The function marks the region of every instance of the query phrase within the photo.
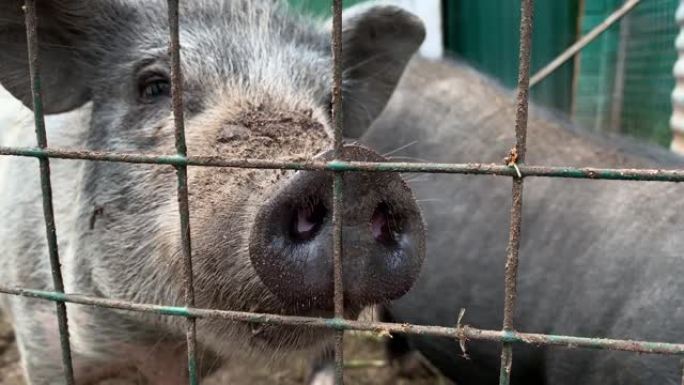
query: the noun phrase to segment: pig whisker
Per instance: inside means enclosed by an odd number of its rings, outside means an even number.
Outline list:
[[[361,67],[365,66],[369,63],[382,57],[384,55],[380,54],[376,54],[370,56],[364,60],[359,61],[359,62],[354,65],[344,69],[343,74],[343,78],[348,78],[351,76],[347,76],[351,73],[357,69]]]
[[[414,140],[397,148],[381,155],[385,156],[383,157],[388,157],[393,154],[403,150],[418,143],[418,141],[416,140]]]
[[[430,161],[422,158],[403,156],[392,156],[394,157],[389,157],[390,160],[406,160],[420,162],[426,163]]]
[[[357,140],[344,140],[344,144],[351,145],[358,145],[361,143]]]
[[[417,177],[406,179],[405,182],[407,183],[426,182],[431,180],[430,177],[426,176],[422,176],[424,177]]]
[[[351,101],[358,101],[358,103],[353,103],[353,106],[354,105],[362,109],[363,109],[364,112],[366,116],[368,122],[372,122],[374,119],[373,120],[373,115],[366,106],[366,103],[362,100],[358,99],[355,97],[351,95],[347,95],[346,98],[347,99]]]
[[[358,82],[378,78],[382,78],[382,76],[379,76],[387,71],[389,66],[399,62],[395,60],[386,60],[385,65],[380,67],[373,73],[367,75],[362,79],[356,81]],[[356,69],[366,65],[371,62],[377,60],[378,58],[382,58],[383,54],[378,54],[369,57],[365,60],[361,61],[355,65],[345,69],[344,73],[345,77],[352,77],[350,76],[345,76],[349,73],[352,73]]]
[[[423,199],[421,200],[416,200],[416,202],[421,203],[441,203],[446,202],[442,199]]]

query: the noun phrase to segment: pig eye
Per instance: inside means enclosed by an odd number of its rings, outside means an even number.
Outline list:
[[[142,101],[147,102],[152,102],[160,98],[169,97],[171,92],[170,89],[170,82],[168,78],[159,74],[155,74],[140,78],[139,86],[139,96]]]

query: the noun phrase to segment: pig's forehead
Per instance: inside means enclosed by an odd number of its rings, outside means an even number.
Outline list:
[[[179,27],[180,31],[182,48],[198,51],[231,52],[242,49],[244,54],[256,50],[271,50],[295,45],[302,48],[325,52],[329,44],[328,39],[318,25],[290,9],[282,1],[266,0],[194,0],[181,2]],[[166,0],[120,0],[125,4],[120,8],[105,5],[101,10],[101,32],[99,42],[134,49],[154,50],[168,47],[169,32]]]
[[[188,76],[201,76],[224,75],[232,73],[244,74],[250,70],[254,76],[292,67],[306,66],[315,73],[317,69],[327,67],[329,59],[329,45],[327,36],[318,26],[289,10],[281,2],[270,0],[195,0],[181,2],[180,33],[184,65],[192,69]],[[102,35],[103,45],[116,46],[106,53],[112,60],[130,64],[143,59],[156,58],[166,59],[169,36],[166,6],[166,0],[121,0],[131,13],[110,29],[110,33]]]

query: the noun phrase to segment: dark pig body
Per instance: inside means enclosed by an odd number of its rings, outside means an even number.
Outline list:
[[[681,323],[684,318],[684,185],[669,183],[526,178],[524,190],[524,207],[515,326],[518,331],[589,337],[602,337],[684,343]],[[504,270],[511,204],[511,178],[490,176],[420,175],[411,184],[423,209],[428,227],[427,259],[415,288],[389,307],[395,321],[455,327],[460,308],[466,308],[463,323],[479,328],[501,330],[503,318]],[[514,95],[464,64],[417,61],[409,68],[387,109],[363,140],[400,160],[420,158],[427,161],[501,163],[514,144]],[[574,384],[597,385],[620,384],[678,384],[681,380],[679,358],[618,352],[514,346],[513,384]],[[684,168],[684,160],[659,148],[586,133],[533,106],[529,120],[527,164],[536,165],[639,168]],[[469,360],[464,359],[457,340],[409,335],[408,342],[459,385],[499,383],[500,343],[467,341]]]

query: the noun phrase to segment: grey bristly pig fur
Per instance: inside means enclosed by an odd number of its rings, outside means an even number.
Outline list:
[[[684,185],[668,183],[530,178],[525,180],[518,299],[514,325],[518,331],[590,337],[603,337],[684,343]],[[394,321],[455,326],[460,308],[467,309],[462,323],[481,328],[499,330],[503,325],[504,271],[511,201],[511,179],[491,176],[418,176],[412,183],[428,224],[427,259],[415,288],[390,307]],[[514,95],[464,64],[451,62],[433,63],[422,61],[411,64],[387,109],[364,138],[364,142],[390,153],[398,160],[418,158],[442,162],[502,162],[514,144]],[[595,385],[680,384],[680,358],[618,352],[514,346],[512,384]],[[665,168],[684,168],[684,159],[651,145],[638,145],[619,137],[605,137],[587,133],[534,106],[529,121],[527,165]],[[409,342],[459,385],[483,385],[499,383],[500,344],[467,340],[468,359],[464,359],[457,340],[409,336]]]
[[[195,0],[181,2],[180,30],[188,152],[192,154],[297,160],[309,158],[332,146],[329,119],[331,62],[328,30],[296,16],[279,3],[268,0]],[[69,113],[47,117],[48,142],[53,147],[173,154],[174,140],[168,85],[169,67],[166,1],[158,0],[57,0],[38,2],[40,49],[46,114]],[[163,166],[52,160],[52,174],[57,232],[66,292],[156,304],[183,305],[182,262],[174,169]],[[253,269],[247,250],[250,227],[261,204],[294,172],[272,170],[189,168],[189,181],[196,298],[197,307],[290,314],[330,315],[305,304],[289,307],[268,290]],[[138,370],[152,384],[185,384],[184,319],[67,305],[77,383],[88,383],[122,370]],[[383,109],[409,59],[425,37],[421,21],[397,8],[379,5],[347,19],[344,25],[344,61],[345,133],[358,136]],[[0,285],[51,290],[37,163],[32,159],[1,157],[0,170]],[[53,304],[24,298],[1,296],[0,301],[13,321],[27,379],[31,385],[63,383],[57,323]],[[247,325],[201,319],[196,326],[200,348],[220,356],[255,350],[265,354],[317,344],[330,334],[325,330],[285,327],[251,328]],[[0,0],[0,83],[17,98],[30,106],[24,25],[20,0]],[[0,126],[0,146],[35,146],[31,120]],[[354,317],[365,300],[349,304],[350,317]]]

